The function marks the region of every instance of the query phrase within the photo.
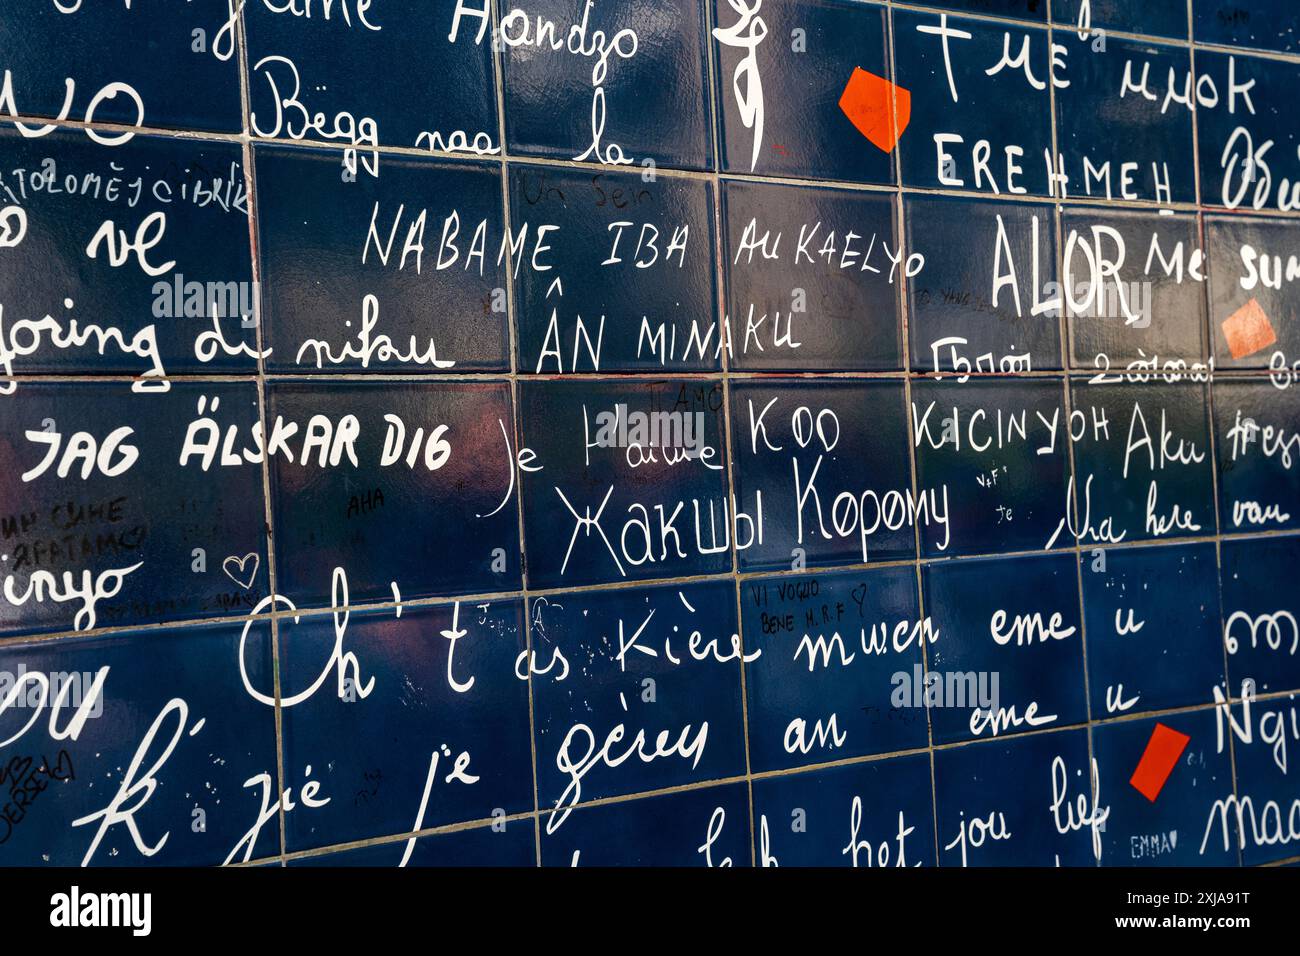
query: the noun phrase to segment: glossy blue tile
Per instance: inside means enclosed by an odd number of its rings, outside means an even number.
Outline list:
[[[1091,708],[1094,718],[1214,703],[1214,687],[1226,690],[1218,582],[1217,554],[1212,542],[1174,546],[1096,549],[1080,554]]]
[[[397,593],[408,599],[462,593],[505,591],[520,586],[511,402],[508,384],[486,382],[430,384],[394,382],[303,383],[281,381],[267,385],[272,510],[277,538],[278,590],[300,607],[329,606],[335,569],[346,571],[352,601],[391,601]]]
[[[1103,213],[1088,207],[1074,207],[1062,213],[1062,227],[1067,253],[1061,292],[1071,338],[1071,367],[1104,373],[1125,371],[1154,372],[1202,371],[1206,368],[1209,338],[1205,284],[1206,266],[1196,216],[1112,210]]]
[[[536,865],[536,843],[535,824],[530,820],[517,820],[491,825],[304,857],[288,861],[288,866],[345,867],[530,867]]]
[[[1053,370],[1061,368],[1060,310],[1061,296],[1056,278],[1056,230],[1051,207],[1031,204],[986,202],[944,197],[909,197],[904,204],[909,247],[925,257],[925,269],[908,282],[909,320],[912,369],[919,371],[1006,371]],[[951,254],[952,237],[958,230],[970,242],[971,250],[958,255]]]
[[[1258,695],[1300,689],[1300,598],[1294,586],[1294,569],[1300,557],[1300,537],[1278,536],[1268,538],[1224,540],[1221,546],[1221,579],[1224,622],[1224,643],[1227,651],[1230,686],[1235,697],[1242,693],[1244,683]]]
[[[6,581],[0,603],[0,629],[4,634],[79,630],[248,613],[269,590],[261,469],[252,433],[257,421],[257,395],[254,383],[172,383],[168,392],[133,395],[127,382],[23,382],[0,403],[0,431],[4,436],[4,507],[0,525],[0,563]],[[217,449],[229,436],[234,450],[228,458]]]
[[[524,243],[524,255],[515,254],[514,280],[520,371],[539,373],[675,370],[719,371],[725,338],[716,321],[717,299],[713,186],[702,179],[603,171],[581,171],[512,164],[508,169],[513,234]]]
[[[3,764],[0,822],[0,861],[9,866],[217,865],[278,854],[276,755],[273,700],[260,702],[253,693],[270,693],[273,685],[269,624],[251,622],[245,627],[233,624],[129,632],[50,644],[11,644],[0,650],[0,760]]]
[[[867,755],[927,747],[927,711],[898,689],[910,682],[919,683],[924,664],[922,645],[936,638],[929,618],[921,619],[916,574],[911,567],[757,578],[742,582],[741,599],[744,634],[751,767],[756,773]]]
[[[761,501],[762,523],[751,542],[737,537],[738,561],[741,570],[797,569],[904,559],[915,556],[915,528],[947,520],[943,494],[927,487],[913,494],[908,459],[896,453],[908,440],[902,382],[774,380],[765,378],[734,383],[730,390],[735,492],[740,502],[753,502],[756,518]]]
[[[1296,63],[1198,49],[1196,55],[1197,134],[1201,175],[1200,201],[1203,205],[1269,211],[1295,209],[1297,179],[1300,175],[1300,160],[1296,152],[1300,139],[1294,121],[1294,92],[1300,68]]]
[[[531,758],[528,736],[528,685],[516,672],[516,662],[525,652],[522,601],[512,601],[403,609],[401,615],[383,610],[305,616],[281,621],[279,666],[286,783],[302,796],[285,816],[287,849],[293,851],[467,821],[495,819],[532,809]]]
[[[521,480],[528,583],[534,589],[727,571],[732,568],[731,549],[733,532],[739,543],[756,540],[757,510],[747,500],[728,501],[722,416],[723,392],[721,381],[693,380],[632,382],[530,381],[519,383]]]
[[[1291,318],[1300,302],[1300,288],[1294,284],[1300,276],[1300,241],[1290,220],[1248,218],[1241,216],[1206,216],[1206,242],[1209,258],[1209,312],[1216,367],[1223,369],[1272,369],[1279,373],[1278,383],[1285,385],[1294,380],[1296,369],[1300,367],[1300,334]]]
[[[1052,18],[1057,25],[1070,24],[1075,27],[1075,33],[1086,33],[1092,41],[1099,40],[1100,31],[1111,30],[1187,40],[1189,21],[1187,0],[1052,0]]]
[[[500,168],[476,163],[435,163],[396,157],[386,159],[383,177],[341,181],[336,154],[324,150],[259,146],[256,150],[257,199],[268,370],[290,372],[359,372],[367,370],[414,373],[510,370],[506,285],[508,240],[503,228]]]
[[[723,171],[883,184],[893,181],[892,142],[895,136],[883,7],[854,0],[791,0],[768,4],[713,0],[713,46]]]
[[[158,377],[181,372],[248,373],[255,371],[256,295],[252,274],[242,150],[236,145],[138,136],[118,147],[96,145],[78,131],[61,131],[33,141],[9,130],[0,134],[5,169],[0,175],[0,208],[5,210],[0,252],[0,296],[5,324],[0,340],[0,367],[6,375],[47,372]]]
[[[897,236],[893,200],[878,193],[724,180],[722,191],[724,235],[723,267],[730,341],[729,364],[732,369],[751,371],[889,371],[902,369],[902,338],[898,293],[907,274],[916,274],[924,264],[915,256],[902,256]]]
[[[1120,542],[1209,535],[1216,531],[1208,431],[1207,385],[1196,381],[1127,383],[1107,375],[1104,384],[1078,378],[1072,382],[1070,426],[1076,472],[1070,503],[1076,513],[1068,524],[1086,549]]]
[[[1091,38],[1081,40],[1073,30],[1053,34],[1068,53],[1068,85],[1057,88],[1058,147],[1065,161],[1069,195],[1169,203],[1196,201],[1192,112],[1192,79],[1188,49],[1111,37],[1101,49]]]
[[[1036,734],[1003,741],[991,741],[934,752],[935,795],[940,866],[1093,866],[1100,855],[1107,801],[1105,788],[1098,793],[1090,782],[1087,734],[1082,730]]]
[[[648,168],[660,165],[705,170],[713,166],[712,124],[709,115],[705,0],[662,0],[651,8],[641,5],[602,5],[583,0],[540,0],[526,9],[512,8],[501,19],[506,137],[511,154]]]
[[[1074,544],[1067,521],[1066,494],[1070,472],[1066,434],[1063,382],[1057,379],[972,379],[964,383],[952,378],[916,381],[912,387],[912,412],[919,487],[933,489],[942,505],[944,522],[921,524],[921,555],[931,557],[1057,548]]]
[[[1198,42],[1250,47],[1292,53],[1300,51],[1300,12],[1287,0],[1253,0],[1248,4],[1235,0],[1193,0],[1193,14],[1195,37]]]
[[[475,16],[475,4],[257,4],[246,6],[251,130],[259,137],[332,142],[353,152],[350,168],[355,178],[379,176],[380,160],[375,145],[407,147],[481,155],[500,152],[490,36],[486,17]]]
[[[1237,533],[1300,528],[1300,439],[1295,432],[1293,423],[1300,422],[1300,399],[1293,388],[1280,390],[1267,380],[1217,380],[1213,387],[1220,516],[1225,532]]]
[[[6,114],[161,128],[191,129],[235,133],[243,128],[233,19],[224,0],[196,0],[180,6],[160,0],[137,0],[136,4],[63,2],[9,4],[0,14],[0,49],[5,49],[5,87],[14,93]],[[110,142],[123,134],[99,132],[95,135]]]
[[[815,866],[894,867],[934,866],[935,862],[934,824],[932,811],[930,761],[926,754],[916,755],[760,779],[754,783],[754,813],[757,846],[756,866]]]
[[[746,784],[741,783],[618,802],[576,809],[558,829],[548,830],[546,824],[551,814],[542,815],[541,857],[543,866],[577,867],[582,866],[738,867],[751,865],[749,806]]]
[[[899,143],[902,182],[907,186],[957,188],[993,193],[1047,195],[1052,122],[1048,89],[1049,51],[1046,31],[1027,26],[996,24],[938,12],[893,11],[896,83],[910,93],[911,117]],[[1007,65],[1023,55],[1027,47],[1028,67]]]
[[[923,566],[921,574],[925,611],[933,620],[936,636],[926,651],[929,663],[924,700],[938,699],[929,709],[935,743],[995,736],[1084,722],[1088,718],[1084,690],[1083,644],[1078,586],[1073,558],[1061,555],[974,559]]]
[[[1212,838],[1216,802],[1232,793],[1232,768],[1225,738],[1219,737],[1216,711],[1203,710],[1195,712],[1165,715],[1156,720],[1121,721],[1097,727],[1093,737],[1102,794],[1110,809],[1103,835],[1102,866],[1238,866],[1237,848]],[[1154,802],[1128,782],[1140,763],[1157,724],[1189,738]],[[1235,821],[1230,812],[1229,829],[1235,833]]]
[[[741,650],[734,585],[728,580],[646,588],[567,593],[531,599],[534,720],[539,804],[558,811],[546,819],[549,831],[558,829],[578,802],[744,775],[745,757],[741,693]]]
[[[1202,839],[1208,852],[1221,852],[1225,846],[1241,851],[1243,865],[1253,866],[1294,857],[1300,847],[1300,792],[1296,777],[1295,754],[1300,741],[1300,701],[1293,695],[1233,707],[1234,723],[1222,722],[1223,747],[1230,734],[1236,774],[1236,793],[1223,786],[1205,821]]]
[[[954,11],[961,11],[980,14],[1015,18],[1041,22],[1046,18],[1048,7],[1047,0],[945,0],[941,3],[934,3],[925,5],[941,6]]]

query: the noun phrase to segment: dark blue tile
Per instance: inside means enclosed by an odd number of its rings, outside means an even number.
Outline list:
[[[1080,554],[1092,715],[1099,719],[1129,712],[1142,712],[1213,703],[1213,689],[1225,685],[1216,549],[1212,543],[1159,547],[1095,549]]]
[[[741,654],[734,585],[729,580],[678,585],[563,594],[531,599],[533,697],[539,804],[559,811],[547,818],[546,827],[553,831],[563,825],[575,803],[743,775],[746,769],[741,694]]]
[[[407,599],[518,588],[520,577],[512,410],[508,384],[489,382],[433,384],[363,382],[329,383],[276,382],[267,386],[267,419],[274,450],[269,463],[277,547],[279,591],[301,607],[328,606],[335,568],[345,569],[353,601],[392,600],[396,589]],[[277,427],[286,440],[275,443]]]
[[[1093,866],[1100,855],[1107,802],[1106,783],[1098,793],[1090,783],[1087,732],[1076,730],[1057,733],[1036,734],[1004,741],[993,741],[935,751],[934,768],[940,866]]]
[[[1062,213],[1062,228],[1068,253],[1061,292],[1071,334],[1071,366],[1101,372],[1177,372],[1189,369],[1204,373],[1208,356],[1208,328],[1204,260],[1196,216],[1112,210],[1100,213],[1089,207],[1075,207]]]
[[[911,566],[815,575],[788,575],[745,581],[741,588],[745,648],[750,659],[746,666],[750,752],[753,771],[764,772],[853,757],[922,748],[928,745],[927,712],[898,690],[909,682],[919,683],[923,666],[922,645],[935,637],[929,619],[921,620],[916,575]]]
[[[1193,0],[1193,13],[1195,38],[1198,42],[1238,46],[1247,46],[1284,52],[1300,52],[1300,13],[1289,0],[1251,0],[1248,4],[1238,0]]]
[[[550,833],[545,826],[549,813],[542,816],[541,856],[543,866],[577,867],[582,866],[739,867],[751,865],[749,802],[745,783],[727,785],[581,808],[570,814],[564,824]]]
[[[916,381],[911,390],[919,485],[941,496],[945,518],[942,524],[921,524],[921,555],[930,557],[1066,547],[1074,543],[1064,518],[1069,474],[1063,383],[1057,379],[991,379]]]
[[[944,0],[940,2],[936,1],[925,5],[946,7],[951,10],[996,16],[1009,17],[1041,22],[1046,18],[1048,7],[1048,0]]]
[[[257,298],[252,275],[242,150],[236,145],[138,136],[122,147],[98,146],[76,131],[62,131],[31,141],[14,132],[0,133],[5,169],[0,175],[0,246],[0,295],[5,323],[0,350],[0,366],[6,374],[39,372],[118,374],[153,377],[182,372],[254,372]]]
[[[258,410],[254,383],[172,383],[168,392],[134,396],[125,382],[23,382],[0,405],[0,433],[5,434],[4,511],[0,526],[0,561],[5,577],[5,597],[0,602],[0,632],[15,633],[98,628],[247,613],[269,590],[260,452],[253,436]],[[229,458],[218,449],[229,438]]]
[[[1300,421],[1300,399],[1293,388],[1280,390],[1267,380],[1217,380],[1213,386],[1220,517],[1225,532],[1239,533],[1263,530],[1296,529],[1300,523],[1300,441],[1294,429]]]
[[[1093,736],[1102,792],[1111,809],[1103,835],[1102,866],[1238,866],[1236,847],[1227,848],[1211,837],[1215,801],[1232,794],[1232,765],[1226,745],[1215,729],[1220,718],[1212,709],[1164,716],[1156,720],[1121,721],[1097,727]],[[1141,761],[1157,724],[1190,738],[1154,802],[1128,782]],[[1236,821],[1233,817],[1229,825],[1234,834]]]
[[[898,291],[907,274],[916,274],[924,262],[920,256],[902,256],[895,228],[894,200],[879,193],[733,181],[723,182],[724,262],[731,368],[739,370],[800,371],[886,371],[902,369],[902,338]]]
[[[530,820],[503,821],[495,826],[485,826],[300,858],[289,861],[289,866],[345,867],[530,867],[536,865],[536,843],[535,824]]]
[[[1300,139],[1294,120],[1294,93],[1300,69],[1296,63],[1208,51],[1196,50],[1197,135],[1201,176],[1201,201],[1203,205],[1260,210],[1288,210],[1296,208],[1300,165],[1296,158]]]
[[[935,850],[929,757],[924,754],[760,779],[753,784],[757,866],[914,867],[935,865]]]
[[[1065,32],[1061,25],[1074,25],[1076,33],[1087,33],[1091,41],[1097,41],[1105,30],[1110,30],[1186,40],[1188,36],[1188,6],[1186,0],[1052,0],[1052,16],[1061,33]]]
[[[458,4],[367,4],[364,10],[358,5],[249,4],[246,11],[251,126],[254,136],[332,142],[356,151],[349,166],[356,177],[380,175],[376,145],[422,148],[481,155],[500,152],[490,35],[486,18],[473,15],[474,3]]]
[[[728,500],[722,414],[723,390],[720,382],[696,379],[652,382],[527,381],[519,383],[522,498],[528,582],[534,589],[727,571],[733,566],[730,551],[733,533],[739,542],[755,541],[758,516],[752,502]]]
[[[762,533],[746,546],[737,538],[739,567],[743,570],[793,569],[905,559],[915,556],[915,525],[926,527],[947,519],[944,496],[925,487],[913,496],[908,458],[900,452],[907,444],[903,383],[888,381],[822,381],[757,379],[735,383],[730,389],[735,491],[739,502],[762,502]]]
[[[4,86],[14,92],[6,113],[15,108],[18,115],[137,126],[237,132],[243,129],[234,24],[226,0],[196,0],[180,6],[160,0],[137,0],[136,4],[62,2],[9,4],[0,14],[0,49],[6,50]],[[98,132],[96,137],[112,141],[121,133]]]
[[[522,601],[404,609],[399,617],[391,610],[308,616],[281,622],[279,667],[286,782],[304,795],[285,817],[287,848],[292,851],[474,820],[498,819],[532,809],[531,756],[528,738],[528,685],[516,672],[517,660],[525,654]],[[316,782],[315,799],[306,800],[308,781]]]
[[[1224,622],[1224,641],[1227,650],[1230,685],[1235,696],[1241,694],[1243,683],[1249,681],[1255,693],[1272,693],[1300,688],[1300,598],[1294,586],[1294,569],[1300,557],[1300,537],[1277,536],[1269,538],[1225,540],[1221,546],[1221,579]]]
[[[730,172],[875,183],[893,182],[894,108],[889,76],[884,7],[852,0],[789,0],[773,4],[713,0],[714,20],[713,44],[723,169]],[[866,115],[858,114],[863,130],[845,107],[861,87]]]
[[[705,0],[662,0],[651,9],[641,5],[602,5],[583,0],[540,0],[527,9],[513,8],[501,20],[506,137],[512,154],[649,168],[660,165],[699,169],[712,168],[713,156],[706,49]]]
[[[986,202],[944,197],[909,197],[904,204],[909,247],[925,257],[925,268],[908,285],[912,369],[920,371],[1004,371],[1061,369],[1060,310],[1061,296],[1056,279],[1056,229],[1051,207],[1030,204]],[[971,247],[952,255],[953,235],[959,232]]]
[[[419,373],[506,370],[510,367],[506,292],[508,236],[504,235],[500,169],[494,165],[437,163],[394,157],[386,159],[383,177],[341,181],[337,156],[327,151],[259,146],[256,151],[258,225],[269,370],[292,372],[357,372],[368,370]]]
[[[1073,381],[1070,426],[1076,472],[1070,501],[1077,514],[1068,525],[1076,531],[1081,545],[1086,548],[1127,541],[1210,535],[1216,531],[1208,432],[1207,385],[1195,382],[1119,383],[1110,375],[1102,385],[1081,379]]]
[[[1235,793],[1227,786],[1221,787],[1204,823],[1203,841],[1206,854],[1239,848],[1244,866],[1253,866],[1294,857],[1300,849],[1300,788],[1297,784],[1295,760],[1300,738],[1300,701],[1293,695],[1233,707],[1234,724],[1223,719],[1222,746],[1227,747],[1227,736],[1231,734],[1236,777]]]
[[[1190,56],[1186,48],[1109,37],[1103,49],[1090,38],[1081,41],[1073,30],[1054,33],[1067,52],[1069,85],[1057,89],[1058,143],[1069,179],[1068,195],[1162,202],[1196,202],[1192,116]]]
[[[250,622],[243,628],[231,624],[130,632],[49,644],[11,644],[0,650],[0,755],[4,766],[0,818],[0,859],[6,866],[151,865],[188,866],[238,862],[280,853],[275,811],[278,793],[273,699],[260,703],[251,692],[270,694],[273,683],[269,624]]]
[[[717,300],[713,186],[698,178],[659,176],[651,180],[638,173],[569,170],[543,166],[509,166],[512,229],[524,246],[523,255],[515,254],[514,285],[519,344],[519,367],[522,372],[550,373],[654,370],[719,371],[725,338],[716,321]]]
[[[925,690],[942,699],[929,708],[935,743],[995,736],[1084,722],[1087,718],[1078,584],[1073,557],[1062,555],[975,559],[927,565],[921,569],[925,611],[933,620],[936,636],[927,652],[930,673]]]
[[[1291,220],[1258,219],[1241,216],[1206,216],[1206,242],[1209,258],[1209,314],[1216,367],[1223,369],[1271,369],[1278,373],[1278,383],[1285,385],[1293,381],[1300,366],[1300,330],[1290,318],[1300,306],[1300,289],[1294,283],[1300,276],[1300,239]]]
[[[1045,30],[1009,24],[997,24],[937,13],[894,10],[893,19],[897,84],[910,92],[911,118],[899,144],[902,183],[908,186],[958,188],[995,193],[1049,195],[1048,179],[1051,132],[1048,37]],[[998,64],[1018,58],[1028,44],[1028,69]]]

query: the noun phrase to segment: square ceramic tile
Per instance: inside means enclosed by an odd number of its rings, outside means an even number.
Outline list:
[[[248,48],[250,124],[253,136],[328,142],[354,152],[350,170],[355,178],[378,176],[381,162],[374,148],[379,145],[484,155],[501,152],[488,17],[477,15],[475,4],[255,4],[248,4],[244,14]]]
[[[252,382],[174,382],[167,391],[135,394],[128,382],[23,381],[0,404],[0,430],[7,438],[3,517],[0,521],[0,564],[6,581],[0,603],[0,632],[15,633],[68,631],[249,614],[270,593],[256,387]]]
[[[910,689],[923,683],[924,649],[937,637],[930,617],[921,618],[916,573],[911,567],[753,578],[741,583],[741,608],[744,632],[751,769],[763,772],[874,754],[922,748],[928,745],[927,712]]]
[[[905,279],[921,270],[924,260],[903,253],[898,242],[893,200],[879,193],[733,181],[723,181],[723,270],[726,294],[730,368],[748,371],[886,371],[902,369],[902,328],[898,295]]]
[[[510,241],[503,226],[501,171],[494,163],[442,163],[390,156],[381,178],[340,179],[337,152],[260,146],[255,150],[266,369],[297,373],[376,371],[427,374],[510,370],[510,353],[506,290]]]
[[[727,338],[716,319],[717,297],[713,186],[701,179],[609,171],[587,171],[512,164],[508,168],[512,231],[524,247],[512,257],[520,372],[549,374],[622,371],[719,371]]]
[[[906,123],[896,119],[896,93],[890,80],[884,6],[852,0],[792,0],[768,5],[712,1],[714,24],[712,38],[721,143],[721,166],[724,171],[772,176],[880,183],[894,182],[893,148]]]
[[[542,0],[525,8],[512,8],[500,18],[506,136],[511,154],[647,169],[662,166],[707,170],[713,167],[713,139],[708,86],[706,0],[666,0],[655,7],[655,16],[640,16],[646,7],[589,3],[585,0]]]
[[[289,852],[475,820],[496,820],[532,809],[527,682],[515,672],[515,662],[525,651],[522,601],[509,600],[404,609],[401,614],[382,610],[303,616],[279,624],[279,663],[286,785],[302,796],[284,818]]]

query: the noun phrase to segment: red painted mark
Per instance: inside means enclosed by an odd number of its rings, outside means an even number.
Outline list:
[[[1221,324],[1231,355],[1235,360],[1255,353],[1276,343],[1276,334],[1267,316],[1256,299],[1252,298]]]
[[[783,156],[787,155],[786,147],[782,144],[773,143],[772,148]]]
[[[911,96],[909,91],[896,85],[884,78],[857,67],[847,82],[838,104],[841,110],[863,136],[884,152],[891,152],[910,122]]]
[[[1181,733],[1161,723],[1156,723],[1143,754],[1130,780],[1130,784],[1152,802],[1156,800],[1190,740],[1189,736]]]

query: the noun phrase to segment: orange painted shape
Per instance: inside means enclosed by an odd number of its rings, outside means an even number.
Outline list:
[[[838,104],[841,110],[859,132],[875,146],[887,153],[893,150],[910,121],[911,99],[909,91],[892,83],[884,78],[857,67],[847,82]]]
[[[1239,359],[1255,353],[1276,343],[1276,334],[1268,318],[1256,299],[1252,299],[1226,319],[1221,325],[1233,359]]]
[[[1190,740],[1189,736],[1179,732],[1161,723],[1156,724],[1143,754],[1130,780],[1130,784],[1152,802],[1156,800]]]

